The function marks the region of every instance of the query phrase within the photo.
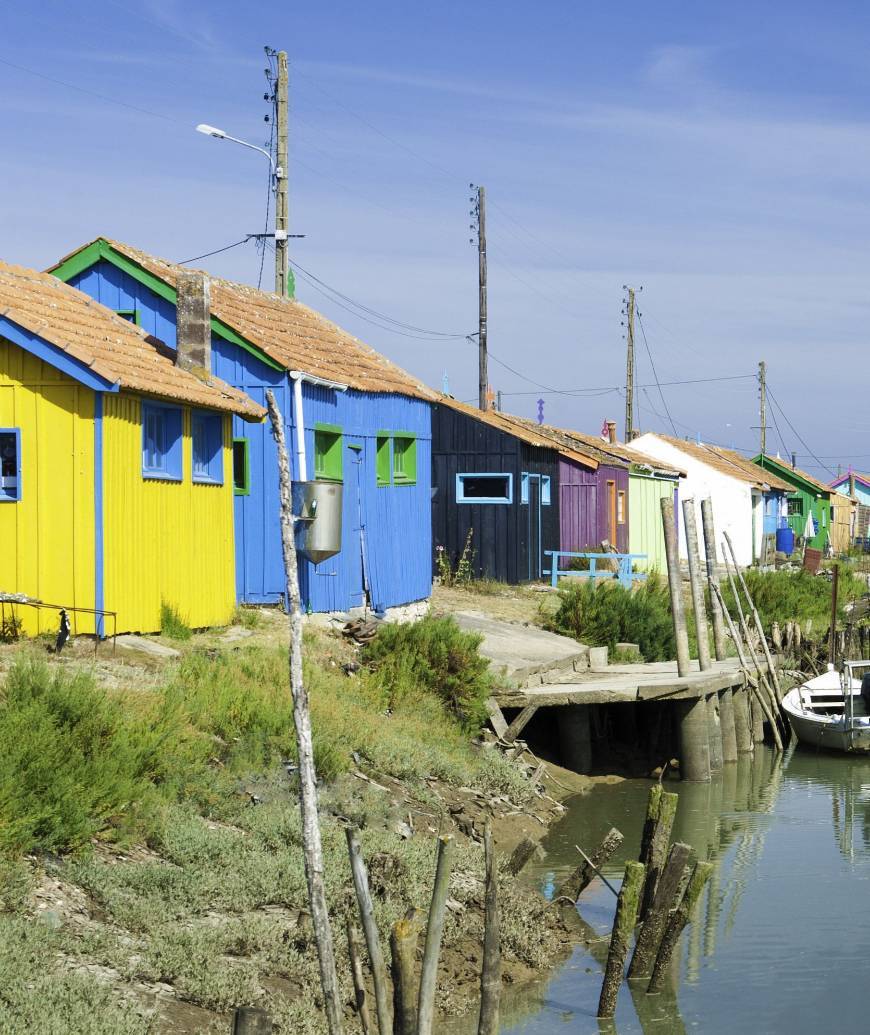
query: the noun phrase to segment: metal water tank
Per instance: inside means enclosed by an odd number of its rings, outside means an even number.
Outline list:
[[[312,562],[317,564],[337,554],[341,550],[343,485],[337,482],[321,481],[293,482],[292,491],[293,512],[296,519],[296,549]]]

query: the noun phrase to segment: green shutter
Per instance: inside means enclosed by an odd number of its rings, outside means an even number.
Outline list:
[[[393,479],[396,484],[416,484],[417,476],[417,437],[402,434],[393,436]]]
[[[376,438],[376,480],[378,486],[386,486],[390,485],[391,479],[390,436],[386,433],[379,433]]]
[[[314,435],[315,478],[319,480],[341,481],[343,477],[342,456],[342,435],[340,427],[332,425],[316,424]]]

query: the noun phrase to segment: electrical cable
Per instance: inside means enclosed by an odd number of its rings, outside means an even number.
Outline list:
[[[677,386],[711,383],[727,382],[739,380],[754,379],[756,374],[738,375],[668,381],[663,381],[658,384],[636,385],[636,389]],[[599,387],[586,388],[551,390],[551,394],[582,395],[587,393],[620,392],[625,390],[620,386],[597,386]],[[503,392],[503,395],[530,395],[535,393],[529,392]]]
[[[184,265],[228,251],[248,242],[251,238],[247,235],[246,237],[234,243],[206,253],[201,254],[185,260],[179,261],[176,265]]]
[[[139,113],[180,124],[184,124],[181,120],[169,115],[140,107],[118,99],[56,78],[35,70],[0,57],[0,63],[21,72],[34,76],[63,87]]]
[[[832,476],[836,477],[835,473],[832,468],[822,463],[818,456],[815,455],[791,422],[771,391],[768,383],[767,389],[767,393],[774,403],[788,425],[798,440],[804,447],[809,455],[824,469],[830,472]]]
[[[675,437],[678,437],[675,425],[663,393],[652,356],[645,331],[640,311],[637,311],[637,318],[644,342],[646,350],[651,366],[654,377],[665,412],[672,429]]]

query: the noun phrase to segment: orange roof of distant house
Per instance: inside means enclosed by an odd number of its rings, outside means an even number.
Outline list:
[[[211,314],[287,370],[298,370],[360,390],[375,393],[395,393],[431,401],[436,393],[375,350],[299,301],[221,278],[210,277]],[[101,241],[175,291],[179,272],[190,269],[165,260],[118,241],[103,237],[82,246],[59,261],[52,269],[56,269],[83,250]]]
[[[65,284],[51,275],[0,261],[0,315],[61,350],[109,383],[145,394],[235,413],[249,420],[261,420],[267,412],[243,393],[213,376],[202,376],[177,366],[160,348],[162,344],[141,329],[76,289]]]
[[[791,491],[793,487],[770,471],[761,468],[750,460],[733,450],[707,443],[699,443],[670,436],[654,431],[655,436],[715,469],[738,480],[745,482],[761,490],[769,489],[786,492]]]

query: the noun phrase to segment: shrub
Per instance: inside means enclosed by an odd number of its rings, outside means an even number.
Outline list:
[[[172,605],[163,600],[161,605],[160,624],[161,634],[173,639],[181,641],[189,640],[193,634],[178,610]]]
[[[827,578],[802,570],[762,572],[754,569],[744,571],[746,584],[761,618],[764,629],[769,634],[774,621],[782,626],[789,621],[812,619],[815,633],[824,635],[830,627],[832,584]],[[840,570],[838,594],[840,618],[844,618],[843,606],[866,593],[866,585],[861,578],[841,565]],[[736,613],[729,584],[723,582],[724,598],[732,614]],[[741,605],[746,606],[745,598],[741,596]]]
[[[485,717],[485,700],[492,692],[493,678],[489,670],[489,661],[481,656],[478,649],[483,638],[479,635],[462,631],[452,617],[430,617],[416,623],[381,626],[377,637],[363,650],[363,659],[376,674],[391,707],[407,696],[419,696],[421,691],[435,694],[466,731],[478,728]]]
[[[591,646],[607,646],[614,652],[617,642],[636,642],[644,661],[672,660],[676,655],[668,589],[666,583],[658,576],[653,574],[636,589],[630,590],[610,581],[597,586],[584,579],[570,579],[559,591],[559,605],[554,615],[546,620],[547,627],[554,631],[569,635]]]
[[[27,658],[16,661],[7,678],[4,698],[0,706],[0,851],[57,850],[79,846],[114,821],[120,821],[132,803],[146,794],[150,780],[166,762],[160,758],[169,727],[163,718],[154,723],[141,723],[127,715],[123,699],[97,690],[90,675],[80,672],[70,675],[63,669],[50,670],[42,660]]]

